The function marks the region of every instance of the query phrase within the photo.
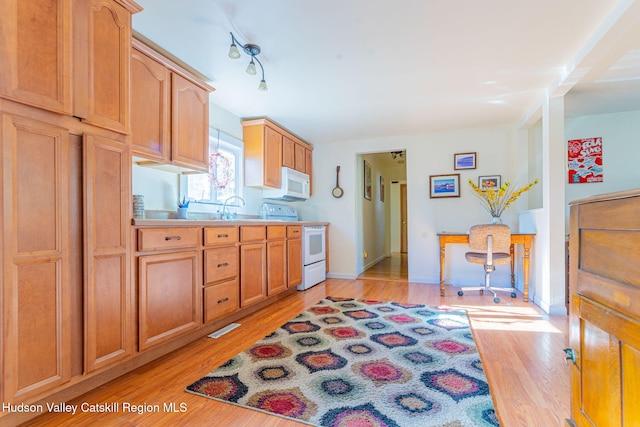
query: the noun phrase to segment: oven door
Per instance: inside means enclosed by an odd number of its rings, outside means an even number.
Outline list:
[[[325,226],[303,226],[303,265],[307,265],[315,263],[319,261],[325,260]]]

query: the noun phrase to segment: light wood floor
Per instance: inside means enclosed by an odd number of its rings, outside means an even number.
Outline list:
[[[503,298],[502,304],[494,304],[489,295],[481,296],[473,292],[459,298],[453,289],[448,289],[447,296],[440,298],[438,285],[366,280],[329,279],[309,290],[292,294],[265,309],[239,320],[242,326],[217,339],[203,338],[156,361],[144,366],[74,400],[73,404],[98,404],[121,402],[120,413],[85,413],[73,415],[44,414],[28,425],[38,426],[74,426],[83,425],[118,426],[207,426],[277,427],[304,426],[299,423],[187,393],[183,389],[327,295],[449,306],[467,310],[499,418],[502,426],[541,426],[548,427],[565,425],[564,420],[569,414],[569,368],[565,366],[562,349],[567,345],[568,321],[566,316],[547,316],[532,303],[524,303],[520,294],[517,299]],[[185,408],[183,413],[146,413],[122,412],[122,401],[134,405],[161,405],[172,402]]]
[[[380,261],[363,272],[358,278],[359,279],[393,280],[402,281],[408,281],[408,267],[407,254],[394,253],[390,256],[385,258]]]

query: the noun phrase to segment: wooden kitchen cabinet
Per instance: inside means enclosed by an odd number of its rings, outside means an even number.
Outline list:
[[[93,125],[125,133],[129,133],[129,64],[131,29],[131,14],[143,10],[131,0],[47,0],[33,1],[3,0],[0,4],[0,11],[3,21],[0,27],[1,49],[0,73],[3,77],[0,81],[0,95],[29,105],[70,116],[78,117]]]
[[[204,254],[204,322],[209,323],[236,312],[240,309],[239,255],[238,244],[239,238],[238,227],[204,227],[204,243],[205,247]]]
[[[73,0],[73,43],[74,47],[73,66],[74,116],[82,118],[86,123],[123,133],[130,133],[129,97],[130,85],[131,21],[131,15],[143,9],[130,0]]]
[[[147,159],[164,164],[171,164],[179,168],[207,172],[209,167],[209,93],[214,89],[174,63],[138,40],[134,39],[131,60],[131,72],[132,88],[131,92],[132,142],[133,153]]]
[[[0,4],[0,14],[2,21],[0,28],[0,37],[3,41],[0,45],[0,96],[16,100],[22,103],[68,115],[72,114],[71,90],[72,44],[72,3],[68,0],[33,1],[15,0],[3,0]]]
[[[240,306],[243,308],[267,298],[266,267],[266,226],[242,226],[240,229]]]
[[[22,117],[0,114],[1,125],[0,144],[0,157],[4,194],[0,212],[3,229],[2,239],[1,316],[2,326],[0,368],[2,375],[0,395],[2,402],[19,403],[53,389],[69,381],[71,377],[72,320],[70,267],[71,259],[70,246],[69,133],[65,129]]]
[[[199,328],[202,322],[201,278],[200,263],[201,256],[200,251],[194,250],[141,256],[138,258],[139,338],[139,350],[143,351],[187,332]]]
[[[287,266],[287,273],[288,287],[290,288],[302,284],[303,259],[302,246],[302,226],[296,226],[287,226],[287,257],[288,261]]]
[[[571,425],[582,426],[623,426],[640,425],[640,368],[640,263],[634,262],[640,258],[640,218],[637,214],[640,210],[640,190],[632,190],[575,201],[570,204],[570,349],[566,350],[571,363]]]
[[[126,144],[95,135],[84,135],[84,149],[85,251],[84,269],[85,343],[85,369],[89,372],[132,355],[134,350],[131,284],[130,275],[131,254],[130,249],[130,199],[131,187],[130,176],[131,164],[129,148]]]
[[[243,121],[243,132],[245,167],[245,186],[265,189],[281,187],[281,167],[288,167],[306,173],[311,167],[311,160],[312,147],[286,130],[266,119]]]
[[[287,227],[283,225],[271,226],[267,226],[267,295],[270,296],[282,292],[288,288],[287,275],[287,250],[286,231]]]

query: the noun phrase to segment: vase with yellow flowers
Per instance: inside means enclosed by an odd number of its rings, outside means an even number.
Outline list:
[[[519,196],[531,189],[539,180],[537,179],[515,191],[509,180],[505,181],[499,188],[484,186],[481,188],[470,179],[468,182],[474,193],[481,201],[483,207],[492,215],[492,224],[498,223],[502,223],[501,216],[504,211],[513,203],[517,200]]]

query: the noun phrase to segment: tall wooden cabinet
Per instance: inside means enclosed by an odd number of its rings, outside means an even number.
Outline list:
[[[78,383],[89,373],[132,355],[130,256],[130,190],[131,159],[128,146],[129,118],[129,73],[131,14],[142,9],[131,0],[3,0],[0,4],[0,91],[2,200],[0,207],[2,229],[2,278],[0,283],[2,336],[0,343],[1,398],[3,402],[30,402]],[[0,418],[14,414],[0,413]]]
[[[193,76],[187,71],[139,41],[134,39],[131,62],[131,72],[132,88],[131,94],[132,126],[132,148],[134,155],[165,164],[169,164],[191,170],[208,172],[209,144],[209,93],[214,89]]]
[[[640,426],[640,306],[640,199],[640,189],[592,197],[571,203],[570,214],[570,292],[571,296],[570,327],[570,348],[566,349],[567,357],[571,362],[571,425],[581,426]]]
[[[16,403],[45,392],[70,380],[71,372],[70,297],[69,208],[69,132],[59,127],[21,117],[1,113],[2,125],[0,140],[2,177],[2,267],[2,394],[1,401]]]
[[[129,356],[133,354],[132,323],[132,299],[130,281],[130,215],[129,205],[131,189],[130,173],[131,167],[129,148],[126,144],[103,137],[85,134],[84,146],[85,256],[84,268],[85,324],[84,332],[85,342],[85,370],[91,371]]]

